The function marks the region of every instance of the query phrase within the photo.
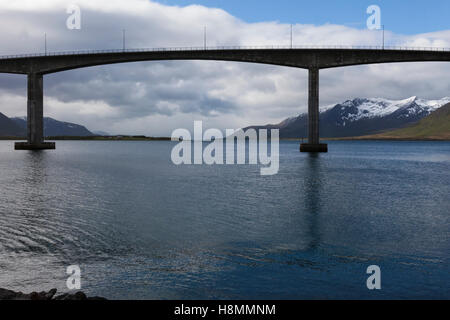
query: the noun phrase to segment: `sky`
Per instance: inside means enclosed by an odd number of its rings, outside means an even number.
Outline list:
[[[207,41],[209,46],[234,45],[288,45],[290,41],[290,25],[293,24],[293,45],[381,45],[382,31],[366,29],[367,7],[373,4],[380,6],[382,23],[386,27],[386,45],[450,47],[450,25],[446,16],[450,9],[450,0],[411,1],[347,1],[189,0],[162,0],[158,2],[145,0],[0,0],[0,40],[4,45],[0,49],[0,55],[43,52],[46,33],[48,51],[91,49],[117,49],[122,47],[122,29],[126,30],[126,48],[203,46],[203,28],[207,25]],[[194,120],[203,120],[204,127],[224,129],[279,122],[286,118],[307,112],[307,71],[301,69],[245,63],[209,61],[159,61],[100,66],[56,73],[44,77],[44,114],[55,119],[82,124],[92,131],[101,130],[113,134],[143,134],[151,136],[166,136],[179,127],[192,130]],[[396,100],[417,96],[427,99],[439,99],[450,95],[450,64],[429,62],[372,65],[321,70],[320,103],[322,107],[338,103],[357,97],[381,97]],[[26,76],[0,74],[0,111],[8,116],[24,116],[26,112]],[[66,21],[70,15],[65,11],[70,4],[77,4],[81,10],[81,30],[71,30],[66,27]]]
[[[258,0],[160,0],[162,4],[183,6],[193,4],[199,4],[204,6],[221,8],[233,15],[247,22],[276,21],[281,23],[292,24],[300,23],[320,25],[325,23],[344,25],[361,29],[366,28],[367,16],[365,12],[368,7],[374,4],[382,8],[383,22],[386,28],[394,32],[404,34],[410,34],[430,32],[441,30],[445,30],[449,28],[448,14],[450,10],[450,1],[440,0],[410,0],[406,1],[398,0],[346,0],[342,1],[334,0],[307,1],[295,0],[262,1]]]

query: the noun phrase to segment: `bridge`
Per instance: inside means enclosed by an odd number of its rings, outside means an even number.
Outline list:
[[[300,68],[309,70],[308,119],[308,143],[301,144],[300,152],[327,152],[328,148],[326,144],[320,143],[319,126],[319,73],[321,69],[370,64],[431,61],[435,62],[450,61],[450,49],[444,48],[373,47],[335,47],[220,47],[140,49],[81,51],[5,56],[0,57],[0,73],[26,74],[28,78],[27,123],[27,142],[19,142],[15,144],[15,150],[28,150],[55,149],[55,142],[44,142],[43,127],[43,75],[80,68],[112,64],[145,61],[178,60],[205,60],[228,61],[267,64]]]

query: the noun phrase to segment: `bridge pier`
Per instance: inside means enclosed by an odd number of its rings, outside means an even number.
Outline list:
[[[55,142],[44,142],[43,125],[44,127],[43,116],[43,75],[38,73],[32,73],[27,75],[28,77],[28,89],[27,112],[27,142],[19,142],[15,143],[15,150],[32,150],[55,149]]]
[[[320,144],[319,127],[319,68],[313,67],[309,69],[309,81],[308,113],[308,144],[300,144],[300,152],[327,152],[328,150],[327,144]]]

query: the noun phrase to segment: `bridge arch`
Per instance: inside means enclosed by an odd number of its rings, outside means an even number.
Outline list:
[[[327,144],[320,144],[319,127],[319,74],[321,69],[370,64],[407,62],[442,61],[450,62],[450,50],[439,49],[429,50],[394,49],[354,48],[266,48],[260,49],[250,48],[213,48],[209,49],[189,48],[179,49],[125,50],[95,51],[45,54],[47,55],[14,56],[0,57],[0,72],[9,73],[28,74],[28,100],[27,105],[28,125],[27,143],[16,143],[16,149],[51,149],[55,147],[54,143],[45,143],[43,136],[43,75],[76,69],[102,65],[144,61],[185,60],[205,60],[228,61],[267,64],[307,69],[309,73],[308,116],[308,144],[301,144],[300,151],[309,152],[327,152]]]

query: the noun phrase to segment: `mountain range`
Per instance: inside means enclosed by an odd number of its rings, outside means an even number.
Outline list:
[[[12,120],[6,116],[4,114],[0,113],[0,136],[8,136],[19,137],[26,136],[26,132],[16,123]]]
[[[329,138],[358,137],[379,134],[398,129],[409,128],[450,102],[450,97],[446,97],[439,100],[425,100],[414,96],[403,100],[391,100],[380,98],[357,98],[333,105],[323,107],[320,111],[320,137]],[[307,113],[294,116],[274,125],[254,126],[246,128],[263,129],[280,129],[280,138],[307,138],[308,118]],[[45,137],[66,136],[80,136],[109,135],[103,132],[91,132],[84,126],[72,123],[59,121],[47,116],[44,120],[44,133]],[[14,118],[8,118],[0,112],[0,136],[25,137],[27,121],[26,117]],[[433,132],[434,136],[445,136],[449,130],[445,121],[439,127],[445,128],[443,133],[436,132],[436,122],[440,117],[436,117],[431,121],[426,121],[421,124],[421,127],[432,124],[434,129],[428,129],[420,128],[421,132]]]
[[[48,137],[51,136],[92,136],[95,135],[84,126],[72,123],[59,121],[49,117],[44,117],[44,136]],[[0,136],[21,137],[25,137],[27,134],[27,118],[23,117],[9,118],[4,115],[0,112]]]
[[[333,138],[346,137],[364,136],[406,127],[419,121],[444,105],[450,102],[450,96],[439,100],[425,100],[414,96],[403,100],[391,100],[380,98],[357,98],[333,105],[328,106],[321,108],[319,117],[320,121],[320,133],[321,137]],[[289,118],[275,125],[254,126],[246,128],[263,129],[280,129],[280,138],[298,138],[307,137],[308,123],[308,115],[305,113],[298,116]]]
[[[414,140],[422,139],[427,140],[450,140],[450,103],[443,106],[418,122],[405,128],[386,132],[380,134],[358,137],[362,139],[391,139]]]

